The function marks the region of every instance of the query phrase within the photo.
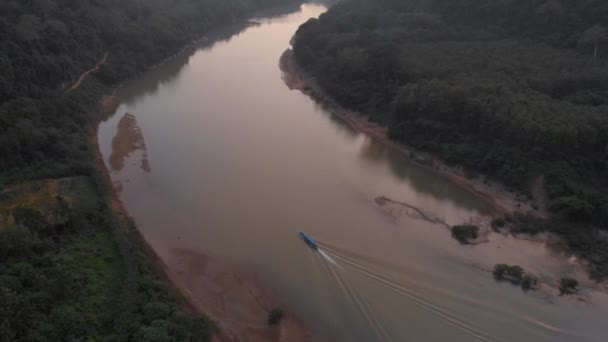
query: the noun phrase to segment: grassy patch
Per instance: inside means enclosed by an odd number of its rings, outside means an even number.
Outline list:
[[[0,211],[5,212],[9,212],[21,206],[34,207],[38,208],[42,210],[55,206],[57,202],[56,198],[59,194],[59,180],[55,179],[44,180],[25,182],[3,190],[0,196]]]
[[[68,208],[80,213],[90,212],[94,212],[99,202],[93,185],[89,179],[85,177],[74,177],[70,178],[38,180],[25,182],[18,184],[0,191],[0,229],[17,223],[15,220],[14,214],[22,208],[29,208],[41,213],[44,218],[51,224],[56,224],[61,211]]]

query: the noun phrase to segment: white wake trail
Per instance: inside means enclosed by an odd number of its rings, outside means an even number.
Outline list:
[[[318,249],[319,254],[325,259],[332,264],[337,267],[342,268],[334,259],[322,250],[320,249]]]
[[[336,258],[363,274],[382,283],[395,291],[404,295],[418,305],[444,319],[449,324],[466,333],[479,341],[488,342],[496,342],[496,341],[481,331],[463,321],[459,320],[457,316],[435,305],[416,294],[415,292],[368,270],[363,266],[344,258],[339,255],[333,254]]]

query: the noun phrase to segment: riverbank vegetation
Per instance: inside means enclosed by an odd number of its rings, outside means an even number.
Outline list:
[[[584,220],[569,220],[557,215],[546,219],[535,216],[531,214],[513,213],[497,219],[492,222],[492,228],[498,231],[508,231],[514,234],[521,234],[533,236],[542,233],[549,233],[554,234],[560,237],[565,245],[564,247],[572,251],[579,257],[585,260],[585,264],[592,277],[599,280],[604,279],[608,274],[608,241],[605,224],[600,224],[596,225]]]
[[[496,264],[494,269],[493,274],[496,279],[500,281],[505,280],[517,285],[521,286],[523,290],[528,290],[536,288],[538,285],[538,279],[534,276],[527,274],[522,267],[516,265]]]
[[[46,0],[26,1],[9,0],[0,2],[0,147],[0,185],[24,179],[51,177],[90,173],[92,149],[88,142],[89,129],[98,118],[90,114],[98,104],[100,96],[112,87],[160,62],[212,28],[241,19],[255,8],[281,2],[277,0],[204,0],[158,0],[146,1],[126,0],[84,1]],[[98,72],[87,77],[78,89],[65,96],[65,91],[78,80],[81,74],[95,66],[107,52],[109,56]]]
[[[579,286],[578,281],[572,278],[562,278],[560,281],[559,286],[560,294],[563,295],[567,295],[572,294],[577,292]]]
[[[458,225],[452,227],[451,232],[452,236],[462,244],[466,244],[473,240],[477,239],[479,230],[479,227],[472,225]]]
[[[243,19],[256,8],[282,3],[278,0],[114,0],[94,1],[40,0],[28,1],[8,0],[0,2],[0,157],[0,341],[209,341],[215,326],[205,317],[192,312],[184,306],[147,257],[133,223],[114,212],[109,206],[108,185],[95,164],[95,148],[89,139],[100,117],[98,109],[101,97],[122,82],[158,63],[204,33],[217,26]],[[80,77],[98,64],[99,69]]]
[[[502,1],[474,0],[353,0],[338,4],[318,19],[313,19],[301,26],[294,40],[294,57],[304,71],[313,76],[326,93],[348,109],[362,113],[372,120],[388,127],[392,139],[435,154],[450,164],[461,166],[470,172],[482,173],[531,198],[536,184],[546,193],[552,217],[547,221],[530,216],[520,216],[508,226],[520,231],[533,234],[543,231],[558,233],[572,251],[588,260],[591,274],[596,280],[608,277],[608,243],[605,232],[608,225],[608,74],[608,4],[599,0],[524,0]]]
[[[135,341],[165,341],[173,339],[181,341],[208,341],[214,330],[213,324],[205,317],[194,315],[186,310],[169,290],[167,285],[154,271],[139,245],[139,239],[134,227],[126,220],[114,221],[115,217],[97,196],[93,183],[86,176],[53,180],[29,181],[3,190],[0,205],[0,334],[2,341],[53,341],[74,340]]]

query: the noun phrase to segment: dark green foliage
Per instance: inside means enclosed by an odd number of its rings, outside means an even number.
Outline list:
[[[508,215],[505,219],[505,223],[507,221],[511,232],[517,234],[532,234],[532,235],[551,230],[551,227],[548,221],[534,216],[530,214],[513,213],[515,214]]]
[[[523,290],[528,290],[536,288],[538,284],[538,279],[534,276],[527,274],[521,266],[515,265],[500,264],[496,264],[494,269],[493,274],[496,280],[504,280],[509,281],[514,284],[520,285]]]
[[[512,266],[504,264],[496,264],[493,274],[498,279],[507,279],[516,281],[517,283],[521,282],[524,275],[524,271],[523,268],[517,265],[512,265]]]
[[[139,237],[133,225],[122,226],[106,207],[93,208],[75,208],[63,212],[64,217],[57,217],[57,211],[53,216],[55,221],[51,222],[36,209],[27,207],[19,207],[11,212],[19,224],[0,229],[0,335],[13,342],[26,341],[98,340],[104,337],[113,341],[209,341],[215,327],[208,319],[188,312],[174,296],[164,280],[154,271],[140,246]],[[87,221],[79,221],[81,216],[88,217]],[[75,226],[77,221],[80,228],[64,229]],[[98,228],[90,228],[93,222]]]
[[[462,244],[465,244],[477,238],[479,229],[477,226],[471,225],[459,225],[452,227],[451,232],[452,236]]]
[[[492,1],[484,0],[353,0],[338,4],[318,19],[312,19],[300,27],[294,41],[294,57],[303,70],[311,74],[326,93],[348,109],[357,111],[386,126],[392,139],[439,156],[447,162],[495,178],[529,196],[529,181],[544,176],[550,208],[562,224],[526,218],[511,226],[518,233],[535,233],[548,230],[562,234],[575,252],[589,257],[594,278],[608,277],[604,253],[598,248],[608,243],[604,238],[597,239],[597,230],[608,228],[608,41],[608,4],[599,0],[563,1],[531,0]]]
[[[524,272],[522,267],[515,265],[514,265],[510,267],[508,271],[508,275],[518,280],[521,280],[523,277]]]
[[[497,219],[493,219],[491,223],[491,226],[493,230],[498,230],[505,227],[506,223],[506,220],[503,218],[495,218]]]
[[[88,142],[91,125],[99,118],[90,114],[98,104],[101,94],[108,91],[108,86],[114,86],[158,63],[212,28],[241,19],[255,8],[280,3],[280,0],[103,0],[55,0],[33,1],[3,0],[0,4],[0,99],[0,181],[10,181],[86,174],[91,165],[92,150]],[[90,69],[101,59],[106,51],[110,57],[98,72],[90,75],[77,90],[67,95],[63,94],[85,71]]]
[[[33,234],[27,227],[19,226],[11,226],[0,230],[0,263],[12,257],[16,257],[32,254],[35,250],[44,249],[43,242],[39,240],[38,236]]]
[[[504,2],[431,0],[426,2],[402,1],[409,6],[361,0],[338,5],[320,18],[302,25],[297,34],[294,49],[296,59],[308,71],[315,75],[320,85],[343,105],[369,115],[371,119],[388,125],[391,138],[439,155],[447,161],[486,173],[526,192],[527,179],[539,170],[546,170],[550,198],[559,200],[554,207],[573,217],[608,217],[602,205],[606,195],[584,186],[592,180],[608,187],[606,177],[602,177],[608,170],[608,69],[603,59],[591,64],[589,57],[578,53],[578,39],[587,28],[584,23],[608,23],[605,6],[598,11],[588,9],[599,5],[592,0],[568,3],[562,10],[570,15],[557,20],[568,25],[555,26],[540,9],[545,0]],[[473,16],[482,6],[485,12],[478,17]]]
[[[536,277],[525,274],[522,279],[521,286],[523,290],[528,290],[532,289],[537,286],[538,282],[538,280]]]
[[[275,309],[272,309],[268,316],[268,324],[271,325],[278,325],[284,316],[284,312],[282,309],[278,308],[273,308]]]
[[[562,295],[567,294],[572,294],[576,292],[578,287],[578,281],[572,278],[563,278],[560,280],[559,287],[560,292]]]
[[[60,223],[50,223],[34,208],[21,207],[12,211],[18,225],[0,229],[0,243],[3,252],[0,256],[0,267],[3,275],[0,279],[0,300],[3,304],[0,314],[0,325],[11,341],[33,341],[78,340],[88,336],[100,335],[106,328],[102,325],[111,323],[111,315],[108,311],[115,299],[112,294],[118,290],[119,279],[115,274],[119,261],[113,253],[111,238],[109,234],[100,232],[90,235],[79,236],[74,229],[66,230],[61,227],[74,226],[73,215],[67,213]],[[103,317],[103,311],[108,315]]]
[[[124,263],[125,278],[119,300],[118,315],[114,318],[113,335],[117,341],[164,341],[168,340],[201,342],[209,341],[215,329],[214,324],[205,317],[195,315],[187,311],[174,296],[166,282],[157,273],[150,263],[142,249],[139,235],[134,225],[130,222],[123,223],[116,221],[111,217],[110,224],[115,225],[114,236]]]
[[[193,40],[217,26],[243,19],[257,7],[279,4],[281,0],[38,0],[34,1],[2,0],[0,6],[0,195],[6,185],[35,179],[83,176],[94,183],[92,191],[76,200],[78,208],[70,208],[63,200],[55,209],[22,207],[11,210],[15,225],[0,228],[0,342],[41,341],[209,341],[215,328],[208,318],[186,311],[144,255],[135,226],[118,221],[106,204],[107,185],[94,164],[94,147],[90,143],[90,133],[99,119],[97,106],[102,95],[118,84],[160,62]],[[64,93],[84,72],[92,68],[107,51],[109,58],[96,73],[90,74],[75,91]]]
[[[592,277],[596,279],[604,279],[608,274],[608,241],[601,229],[589,225],[584,223],[564,221],[560,218],[543,219],[530,215],[516,213],[504,217],[505,225],[512,233],[521,234],[536,234],[544,232],[555,233],[561,237],[570,251],[580,257],[589,261],[588,268]]]
[[[510,266],[505,264],[496,264],[493,272],[494,276],[498,279],[501,279],[509,272]]]
[[[41,231],[47,224],[41,212],[35,209],[27,207],[17,207],[12,213],[13,216],[17,224],[37,231]]]
[[[572,218],[589,217],[592,213],[594,208],[592,204],[585,199],[574,195],[570,196],[566,196],[557,198],[553,200],[550,206],[551,210],[562,214],[568,217]]]

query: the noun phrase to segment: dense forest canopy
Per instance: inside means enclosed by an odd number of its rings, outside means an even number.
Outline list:
[[[13,179],[18,169],[18,175],[40,176],[63,175],[81,171],[83,161],[90,160],[86,134],[87,124],[90,120],[89,109],[93,101],[97,101],[103,86],[115,85],[157,63],[212,27],[237,20],[255,8],[282,1],[276,0],[85,0],[78,1],[63,0],[2,0],[0,4],[0,106],[0,183]],[[106,51],[109,55],[108,63],[104,64],[86,90],[63,97],[63,92],[78,79],[80,74],[94,66],[103,56]]]
[[[337,5],[318,19],[313,19],[301,26],[296,35],[294,53],[299,65],[314,77],[325,91],[346,107],[363,113],[373,120],[388,126],[391,138],[436,154],[448,162],[489,175],[529,195],[531,183],[544,179],[552,212],[571,223],[570,227],[583,225],[589,233],[584,241],[575,242],[587,249],[598,227],[608,228],[608,1],[596,0],[351,0]],[[595,274],[608,275],[607,266]],[[575,228],[559,228],[570,232]]]
[[[95,165],[95,148],[89,139],[97,122],[101,97],[121,82],[160,62],[214,27],[244,19],[255,9],[285,2],[281,0],[0,0],[0,342],[40,341],[209,341],[215,329],[209,318],[191,312],[183,305],[147,258],[133,223],[112,211],[108,205],[106,182]],[[99,70],[91,74],[73,91],[67,91],[84,73],[103,60]]]

